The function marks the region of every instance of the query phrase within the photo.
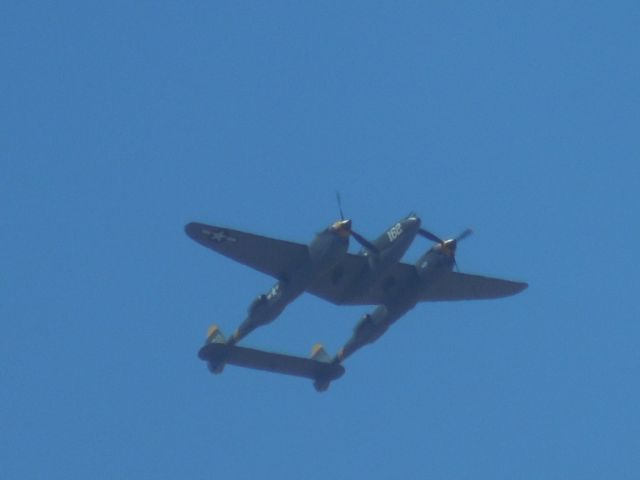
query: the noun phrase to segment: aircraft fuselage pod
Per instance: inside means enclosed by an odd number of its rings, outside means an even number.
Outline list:
[[[400,261],[415,238],[422,221],[413,213],[395,223],[372,243],[377,247],[377,253],[366,249],[361,250],[360,254],[368,259],[367,268],[362,271],[358,279],[345,289],[345,299],[352,298],[365,293],[377,283],[389,270],[392,266]]]

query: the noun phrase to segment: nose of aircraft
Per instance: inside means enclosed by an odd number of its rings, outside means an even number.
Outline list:
[[[416,214],[412,212],[407,217],[403,222],[404,224],[405,230],[415,230],[419,229],[421,224],[421,220]]]

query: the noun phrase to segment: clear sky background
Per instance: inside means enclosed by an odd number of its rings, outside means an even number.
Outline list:
[[[640,67],[639,2],[455,2],[5,2],[0,9],[0,259],[0,476],[4,479],[346,478],[567,479],[640,479],[640,309],[638,302]],[[426,228],[449,237],[472,225],[476,233],[458,248],[461,270],[530,282],[524,294],[498,301],[418,305],[375,344],[347,359],[347,374],[322,395],[304,380],[229,367],[214,378],[196,354],[212,321],[229,333],[240,323],[252,298],[269,288],[273,280],[199,246],[183,233],[186,222],[200,221],[305,243],[339,216],[334,191],[341,190],[345,210],[359,232],[372,239],[413,209]],[[332,354],[342,345],[367,307],[338,307],[304,294],[277,321],[246,338],[247,345],[304,355],[320,340]],[[412,263],[431,244],[418,238],[404,259]]]

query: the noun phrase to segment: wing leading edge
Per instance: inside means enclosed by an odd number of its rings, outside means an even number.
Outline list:
[[[185,225],[185,231],[189,237],[201,244],[240,263],[278,279],[285,275],[292,266],[302,264],[309,256],[308,246],[292,242],[270,238],[222,227],[212,226],[194,222]]]
[[[461,300],[492,299],[515,295],[528,287],[527,283],[511,281],[463,273],[450,272],[437,280],[426,288],[421,299],[423,301],[452,301]]]

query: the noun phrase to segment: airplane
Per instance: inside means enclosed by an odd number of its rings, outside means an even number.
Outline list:
[[[371,251],[355,255],[347,254],[334,268],[332,272],[319,277],[314,284],[310,285],[308,291],[337,305],[379,305],[372,313],[364,315],[355,327],[353,335],[332,359],[320,345],[315,345],[309,358],[229,345],[216,324],[211,327],[205,343],[197,355],[214,371],[221,362],[239,366],[308,378],[314,381],[314,388],[320,392],[326,391],[332,381],[342,376],[345,371],[342,363],[357,350],[381,337],[392,324],[422,301],[447,301],[500,298],[517,294],[529,286],[525,283],[486,277],[458,272],[455,256],[458,242],[472,234],[469,228],[453,239],[444,240],[419,227],[419,219],[411,213],[405,221],[411,218],[417,219],[404,223],[408,233],[403,241],[413,240],[416,233],[437,243],[413,265],[398,262],[392,263],[381,262],[385,267],[374,275],[376,262],[363,273],[349,267],[349,275],[345,274],[342,269],[356,261],[354,257],[371,260]],[[386,258],[396,258],[405,246],[388,244],[385,247],[395,254]],[[382,247],[385,243],[384,235],[375,241]],[[387,240],[394,238],[389,229],[387,233]],[[332,278],[337,281],[327,283],[326,278]]]
[[[342,303],[355,304],[371,304],[378,305],[372,313],[365,314],[356,325],[352,336],[329,363],[340,364],[359,349],[374,342],[384,334],[391,325],[422,301],[447,301],[485,299],[492,299],[515,295],[528,287],[527,283],[499,279],[457,272],[457,265],[455,257],[458,242],[470,235],[472,231],[468,229],[453,239],[444,240],[429,232],[422,230],[422,235],[436,242],[413,266],[403,263],[395,263],[388,273],[387,288],[372,289],[366,294]],[[314,384],[317,391],[326,391],[332,379],[327,375],[316,377]]]
[[[352,230],[350,220],[345,220],[338,195],[341,219],[320,233],[309,246],[260,236],[227,228],[195,223],[186,224],[185,232],[199,243],[237,261],[276,278],[277,282],[267,294],[260,295],[250,306],[248,316],[228,341],[215,325],[199,355],[214,373],[220,373],[226,363],[313,378],[318,391],[325,391],[332,380],[341,376],[344,370],[319,364],[337,366],[361,347],[375,341],[398,319],[413,308],[419,301],[462,300],[505,297],[526,289],[528,284],[454,272],[457,243],[472,233],[469,228],[453,239],[445,240],[420,227],[421,221],[413,212],[394,224],[372,243]],[[337,305],[379,305],[373,313],[365,315],[356,326],[352,337],[332,360],[323,349],[315,349],[310,359],[238,347],[234,347],[237,342],[256,328],[272,321],[296,298],[306,291]],[[400,259],[418,234],[437,243],[414,265],[400,263]],[[349,236],[353,236],[363,248],[357,255],[347,253]]]
[[[233,229],[192,222],[185,226],[186,234],[199,243],[219,253],[277,279],[273,287],[265,294],[261,294],[250,304],[247,317],[225,344],[234,345],[255,329],[276,319],[285,307],[305,291],[334,302],[339,301],[343,302],[360,297],[384,275],[404,254],[420,229],[420,219],[413,213],[395,223],[372,243],[352,229],[352,221],[345,219],[340,205],[341,219],[316,235],[311,244],[307,245],[265,237]],[[357,255],[347,253],[350,235],[363,247]],[[221,362],[218,366],[210,365],[212,371],[218,374],[225,362]]]

